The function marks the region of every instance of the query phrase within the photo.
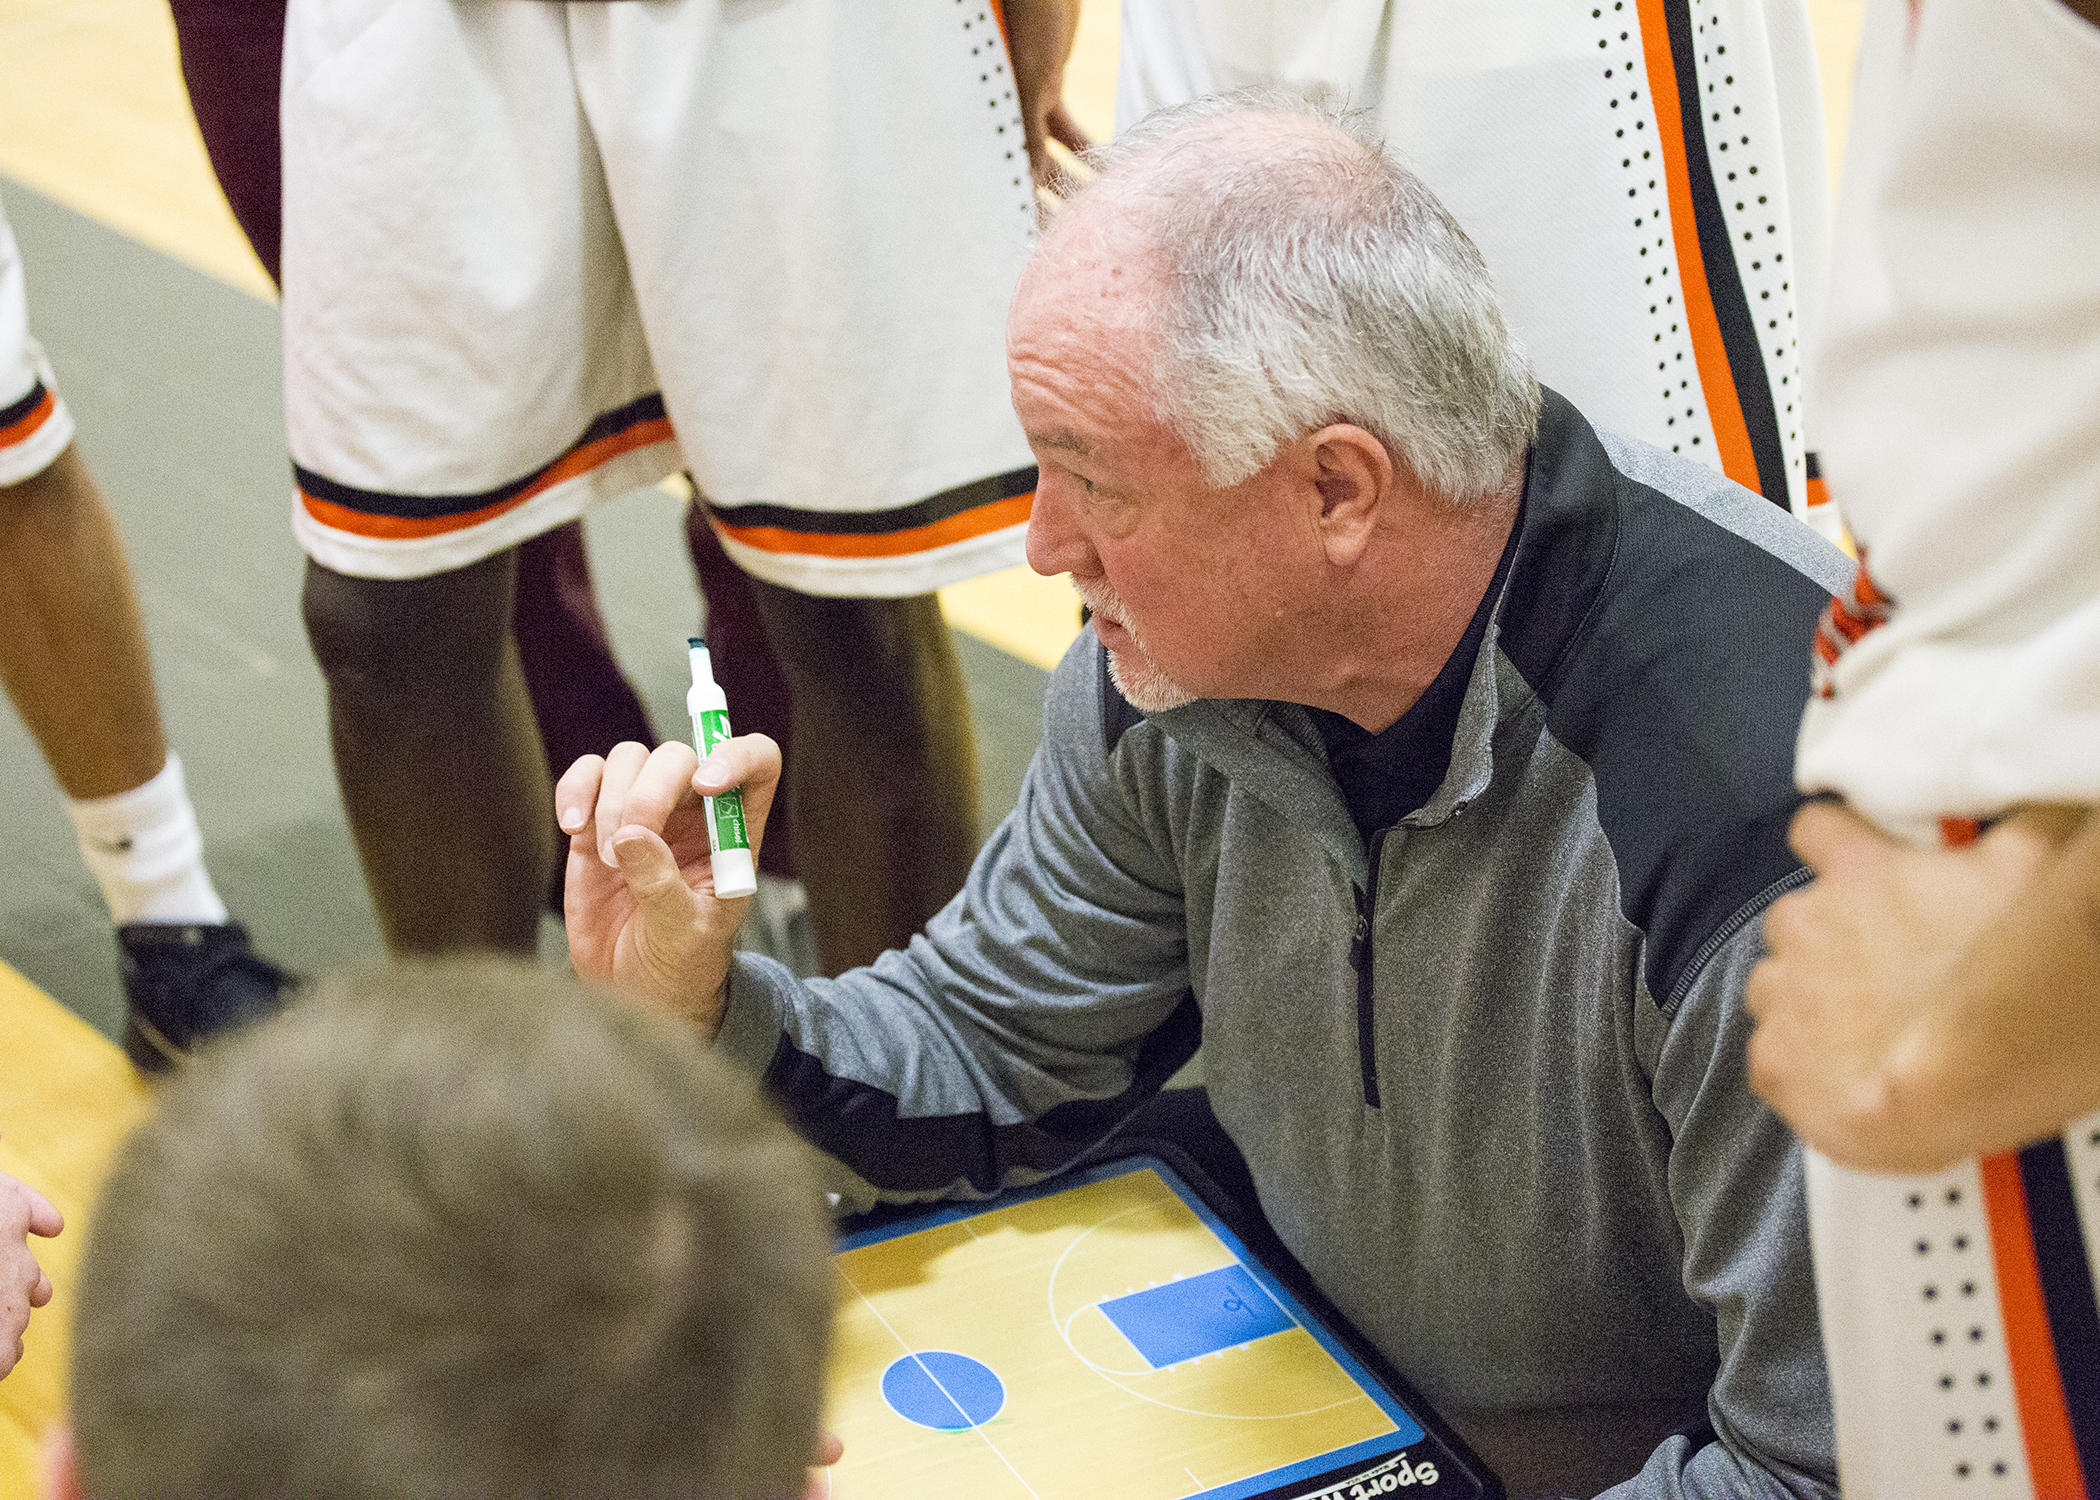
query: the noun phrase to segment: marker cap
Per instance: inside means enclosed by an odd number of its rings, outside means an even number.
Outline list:
[[[716,897],[726,899],[732,899],[754,895],[757,887],[755,866],[750,849],[724,849],[711,853],[711,863]]]

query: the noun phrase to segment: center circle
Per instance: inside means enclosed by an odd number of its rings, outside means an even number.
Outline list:
[[[896,1414],[920,1426],[948,1432],[964,1431],[991,1421],[1003,1407],[1006,1393],[1002,1382],[990,1368],[972,1357],[948,1351],[923,1351],[903,1356],[886,1368],[881,1381],[882,1395]]]

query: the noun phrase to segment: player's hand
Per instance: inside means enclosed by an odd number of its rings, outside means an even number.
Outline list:
[[[33,1310],[47,1305],[53,1294],[53,1286],[27,1242],[30,1235],[47,1238],[58,1235],[64,1227],[63,1216],[43,1194],[5,1173],[0,1173],[0,1378],[10,1373],[25,1352],[23,1338]]]
[[[1774,903],[1764,919],[1768,954],[1748,980],[1747,1005],[1758,1026],[1748,1047],[1751,1084],[1807,1141],[1844,1165],[1883,1171],[1932,1171],[1977,1150],[1981,1078],[1964,1053],[1994,1040],[1965,1035],[1957,1001],[1943,992],[1948,977],[1979,935],[2004,914],[2053,848],[2057,831],[2036,816],[2009,820],[1966,848],[1926,850],[1899,844],[1842,806],[1809,804],[1794,819],[1790,841],[1817,876],[1813,884]]]
[[[816,1468],[812,1470],[802,1500],[830,1500],[832,1489],[828,1468],[838,1462],[844,1451],[843,1441],[833,1433],[826,1432],[821,1435]]]
[[[1031,171],[1037,185],[1056,191],[1065,177],[1046,148],[1054,140],[1077,154],[1092,144],[1067,111],[1063,102],[1063,75],[1075,41],[1081,0],[1005,0],[1004,18]]]
[[[652,751],[635,742],[622,743],[606,757],[585,756],[564,773],[556,789],[557,820],[571,838],[565,876],[564,909],[572,961],[579,975],[618,987],[690,1018],[710,1041],[720,1028],[733,939],[749,907],[749,898],[716,898],[702,797],[740,788],[754,859],[780,774],[779,748],[762,734],[725,740],[703,763],[690,746],[672,741]]]

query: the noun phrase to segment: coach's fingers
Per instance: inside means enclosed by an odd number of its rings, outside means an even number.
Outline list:
[[[836,1434],[826,1431],[821,1434],[818,1451],[814,1461],[815,1468],[827,1470],[839,1461],[844,1452],[843,1442]],[[813,1472],[809,1476],[802,1500],[828,1500],[832,1493],[829,1474]]]
[[[609,754],[599,787],[594,813],[596,839],[600,860],[611,869],[620,865],[613,848],[614,837],[622,828],[635,824],[662,835],[671,812],[681,799],[695,758],[692,748],[672,741],[653,750],[634,741],[617,744]]]
[[[767,735],[752,733],[737,736],[716,745],[705,760],[698,763],[691,772],[693,790],[705,796],[715,796],[733,788],[749,792],[777,782],[781,767],[780,749]]]
[[[696,1025],[706,1041],[720,1030],[731,944],[750,899],[726,901],[690,888],[670,846],[648,829],[631,824],[618,831],[613,842],[620,872],[634,909],[618,944],[614,976],[623,989],[659,1002]]]
[[[65,1222],[62,1213],[43,1193],[31,1185],[16,1180],[15,1186],[27,1202],[29,1211],[26,1228],[29,1234],[47,1238],[56,1236],[63,1231]]]
[[[555,803],[558,827],[573,838],[590,832],[606,762],[605,757],[592,754],[578,758],[562,775],[555,786]]]
[[[1810,942],[1821,894],[1812,886],[1792,892],[1772,903],[1763,917],[1763,939],[1769,961],[1798,954]]]
[[[632,824],[621,827],[612,837],[610,846],[618,869],[636,903],[642,907],[652,926],[661,920],[683,924],[694,918],[700,900],[686,884],[674,854],[658,833],[644,826]]]
[[[650,749],[638,742],[626,741],[615,745],[607,755],[590,808],[592,826],[590,831],[599,860],[609,868],[618,868],[612,845],[613,834],[628,820],[624,817],[628,789],[647,761]]]
[[[691,745],[672,740],[659,745],[644,758],[632,779],[625,786],[623,800],[613,821],[616,830],[633,824],[668,837],[670,818],[681,805],[692,805],[690,784],[698,757]],[[608,800],[601,794],[601,808]]]
[[[734,787],[742,793],[745,821],[754,855],[759,849],[765,824],[782,775],[782,759],[778,745],[764,734],[752,733],[721,742],[691,773],[691,789],[700,796],[712,798]]]
[[[1976,850],[1995,883],[2007,889],[2023,884],[2083,830],[2091,809],[2058,805],[2041,805],[2024,810],[1995,824],[1976,845]]]

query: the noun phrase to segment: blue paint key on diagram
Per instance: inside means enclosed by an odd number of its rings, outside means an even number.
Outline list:
[[[1297,1326],[1245,1267],[1237,1264],[1100,1302],[1102,1311],[1155,1370],[1230,1348]]]

